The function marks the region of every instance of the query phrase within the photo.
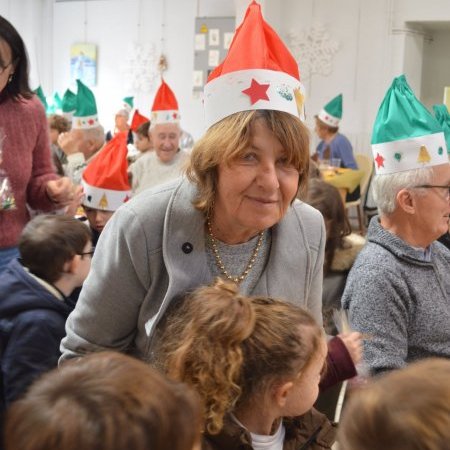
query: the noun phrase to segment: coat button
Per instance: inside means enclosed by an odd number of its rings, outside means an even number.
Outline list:
[[[193,249],[193,245],[189,242],[184,242],[182,246],[182,251],[186,254],[187,254],[191,253]]]

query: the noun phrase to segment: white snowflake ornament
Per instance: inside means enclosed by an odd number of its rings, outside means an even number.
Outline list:
[[[339,48],[339,44],[337,40],[333,39],[326,30],[325,26],[321,24],[315,24],[307,31],[290,31],[288,34],[289,47],[299,65],[302,80],[308,79],[314,74],[328,76],[332,71],[334,55],[336,54]]]
[[[144,47],[138,43],[134,43],[130,45],[124,63],[121,68],[121,72],[123,77],[125,89],[130,92],[138,93],[149,93],[155,89],[155,83],[159,76],[158,66],[159,56],[153,43]]]

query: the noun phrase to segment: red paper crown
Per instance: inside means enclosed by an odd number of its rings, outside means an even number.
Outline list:
[[[278,110],[290,113],[298,117],[303,117],[304,89],[300,82],[300,77],[297,62],[274,30],[263,19],[260,5],[253,1],[249,6],[242,24],[238,27],[227,55],[223,62],[211,73],[205,86],[205,94],[204,99],[207,127],[236,112],[249,110],[262,109]]]
[[[85,169],[82,176],[82,182],[85,196],[83,202],[84,205],[92,208],[105,210],[114,211],[131,197],[131,188],[129,184],[127,171],[128,167],[127,158],[127,131],[117,134],[111,139]]]
[[[136,109],[133,115],[132,121],[131,124],[131,130],[136,133],[139,126],[150,121],[150,119],[140,114],[138,110]]]
[[[153,126],[159,123],[178,123],[180,119],[178,109],[178,103],[175,96],[173,92],[163,79],[162,82],[156,94],[152,108],[152,114],[151,121]]]

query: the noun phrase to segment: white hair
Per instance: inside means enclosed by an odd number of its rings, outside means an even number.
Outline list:
[[[372,182],[372,189],[374,200],[378,208],[378,213],[382,216],[386,216],[394,212],[397,206],[396,197],[400,190],[405,189],[411,189],[421,185],[430,184],[433,178],[433,167],[429,167],[427,168],[421,168],[390,174],[376,175]]]
[[[97,126],[92,128],[84,129],[83,130],[83,135],[85,140],[90,140],[95,142],[96,144],[96,148],[98,149],[102,147],[105,141],[105,137],[104,128],[100,125]]]
[[[122,116],[129,120],[129,111],[123,107],[116,112],[116,115]]]

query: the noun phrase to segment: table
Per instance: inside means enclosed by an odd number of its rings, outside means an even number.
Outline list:
[[[342,199],[345,205],[347,193],[351,193],[357,188],[361,181],[364,175],[364,171],[344,168],[334,168],[330,167],[332,168],[320,169],[321,174],[324,181],[332,185],[338,189]]]
[[[322,178],[323,176],[324,181],[334,186],[339,189],[344,189],[350,193],[356,189],[360,183],[364,175],[364,171],[360,170],[356,170],[343,168],[331,168],[327,169],[321,170]]]

